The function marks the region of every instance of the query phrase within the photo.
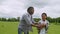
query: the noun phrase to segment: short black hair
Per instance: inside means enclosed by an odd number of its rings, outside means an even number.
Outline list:
[[[41,17],[42,16],[45,15],[47,18],[47,14],[46,13],[42,13]]]
[[[33,7],[28,7],[27,11],[29,11],[31,8],[34,9]]]

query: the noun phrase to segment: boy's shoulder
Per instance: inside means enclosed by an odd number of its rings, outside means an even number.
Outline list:
[[[48,22],[50,21],[46,20],[47,23],[50,23]],[[41,19],[39,22],[43,22]]]
[[[50,21],[46,20],[47,23],[50,23],[48,22]]]
[[[38,21],[41,22],[42,22],[42,20]]]
[[[48,21],[47,19],[46,21]]]

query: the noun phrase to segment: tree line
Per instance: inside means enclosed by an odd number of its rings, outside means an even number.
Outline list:
[[[18,18],[0,18],[0,21],[8,21],[15,22],[20,20],[20,17],[16,17]],[[60,23],[60,17],[55,18],[47,17],[47,20],[51,23]],[[38,22],[38,21],[42,19],[38,18],[34,18],[34,21]]]
[[[60,23],[60,17],[55,18],[47,17],[47,20],[51,23]],[[33,19],[37,22],[42,19],[38,18],[35,18]]]
[[[0,18],[0,21],[6,21],[15,22],[20,20],[20,17],[14,18],[2,18],[4,17]]]

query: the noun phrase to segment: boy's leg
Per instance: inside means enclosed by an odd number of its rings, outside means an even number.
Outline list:
[[[40,34],[40,29],[38,29],[38,34]]]
[[[38,30],[38,34],[40,34],[40,30]]]
[[[22,29],[18,28],[18,34],[22,34]]]

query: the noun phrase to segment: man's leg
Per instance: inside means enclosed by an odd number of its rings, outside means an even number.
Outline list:
[[[23,33],[25,34],[29,34],[29,31],[27,32],[27,31]]]
[[[29,34],[29,32],[26,33]]]
[[[22,34],[22,29],[18,28],[18,34]]]

